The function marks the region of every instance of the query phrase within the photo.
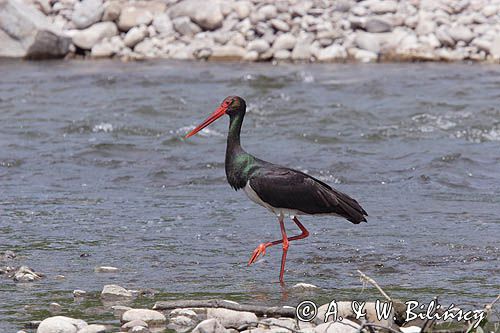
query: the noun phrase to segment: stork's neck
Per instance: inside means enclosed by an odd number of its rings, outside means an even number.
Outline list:
[[[226,160],[228,155],[232,155],[242,150],[240,143],[240,134],[243,121],[244,117],[244,113],[238,113],[230,116],[230,120],[228,134],[227,139],[227,143]]]
[[[247,181],[248,175],[248,170],[246,170],[251,158],[252,157],[242,149],[240,143],[240,133],[244,115],[244,113],[239,113],[230,116],[230,122],[227,140],[227,145],[225,161],[225,169],[228,182],[235,189],[239,189],[244,187]]]

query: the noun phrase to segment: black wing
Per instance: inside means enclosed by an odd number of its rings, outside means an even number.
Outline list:
[[[366,220],[364,216],[367,215],[366,211],[360,206],[356,200],[341,192],[334,189],[327,184],[302,172],[282,167],[273,166],[262,168],[253,174],[249,179],[251,187],[263,201],[274,207],[279,208],[293,209],[308,214],[337,214],[356,224]]]

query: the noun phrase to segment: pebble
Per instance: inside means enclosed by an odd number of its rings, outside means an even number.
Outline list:
[[[43,320],[38,327],[36,333],[53,333],[55,332],[60,333],[77,333],[81,329],[88,325],[85,321],[64,316],[53,316],[55,317],[50,317]]]
[[[208,319],[212,318],[217,320],[221,324],[225,327],[232,327],[236,328],[246,324],[258,321],[257,317],[254,313],[250,312],[238,311],[221,308],[207,308],[207,317]]]
[[[143,24],[148,26],[153,20],[153,15],[148,9],[136,7],[133,5],[127,5],[121,9],[120,15],[118,21],[118,28],[122,31],[127,31],[133,27]]]
[[[380,52],[380,43],[378,39],[373,36],[373,34],[364,33],[360,32],[356,36],[354,41],[356,46],[361,49],[370,51],[376,53]]]
[[[138,326],[142,326],[148,328],[149,328],[148,324],[144,321],[140,319],[134,319],[122,325],[121,328],[123,331],[127,331],[132,328]]]
[[[185,0],[176,4],[169,8],[168,13],[171,18],[176,18],[182,16],[186,16],[203,29],[208,30],[214,30],[222,26],[224,18],[219,3],[215,0]]]
[[[128,290],[118,285],[105,285],[101,293],[101,299],[110,301],[114,300],[125,299],[129,299],[133,298],[133,294]]]
[[[119,272],[119,269],[115,267],[111,266],[99,266],[94,269],[95,272],[100,273],[114,273]],[[133,31],[138,31],[142,29],[146,30],[146,26],[143,26],[139,27],[133,27],[133,28],[129,30],[125,36],[125,40],[127,37],[128,34],[129,36],[130,31],[135,30]]]
[[[392,30],[392,26],[390,22],[385,19],[379,18],[371,18],[366,21],[364,27],[367,32],[373,33],[377,33],[388,32]]]
[[[82,30],[74,31],[72,38],[74,44],[82,49],[91,50],[93,46],[101,41],[105,38],[114,36],[118,34],[118,30],[116,26],[113,22],[99,22],[86,29]]]
[[[279,35],[275,40],[273,44],[273,48],[279,50],[292,50],[295,46],[297,39],[293,34],[289,33],[284,33],[286,34]]]
[[[53,313],[61,312],[62,310],[62,306],[59,304],[55,302],[49,304],[49,311]]]
[[[86,291],[78,289],[75,289],[73,292],[73,296],[78,298],[79,297],[85,297],[87,293]]]
[[[306,291],[311,290],[309,291],[319,290],[320,288],[312,284],[302,283],[298,283],[291,287],[293,288],[291,289],[300,290]]]
[[[121,319],[122,322],[129,322],[135,320],[141,320],[145,322],[150,326],[160,326],[165,325],[166,321],[166,317],[161,312],[153,310],[145,309],[130,309],[122,314]]]
[[[95,324],[91,324],[89,325],[84,327],[77,331],[79,332],[76,333],[104,333],[108,331],[108,328],[104,325]]]
[[[262,39],[257,39],[250,42],[247,47],[247,50],[251,51],[255,51],[259,53],[259,54],[262,53],[266,52],[270,47],[269,43],[266,40]]]
[[[323,323],[315,327],[314,330],[315,333],[358,333],[361,326],[354,322],[344,318],[342,321],[330,322]]]
[[[320,50],[318,55],[317,57],[319,61],[328,62],[336,61],[341,60],[345,60],[347,57],[347,52],[345,48],[343,46],[339,45],[333,45],[326,48]],[[315,290],[318,288],[314,286],[312,287],[314,288],[303,288],[303,290]],[[301,288],[296,288],[299,289]]]
[[[150,333],[150,330],[148,328],[141,326],[137,326],[133,327],[127,332],[132,333]]]
[[[201,322],[193,329],[192,333],[227,333],[227,331],[225,327],[216,319],[214,318],[210,318],[212,319],[208,319]]]
[[[132,48],[148,36],[148,31],[145,25],[137,26],[131,28],[126,34],[123,40],[124,44],[128,47]],[[107,266],[97,267],[96,272],[107,273],[114,273],[119,271],[119,268]]]

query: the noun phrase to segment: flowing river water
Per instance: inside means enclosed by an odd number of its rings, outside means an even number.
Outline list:
[[[360,269],[373,278],[393,297],[427,302],[437,295],[442,303],[473,309],[492,301],[500,290],[500,66],[460,64],[288,65],[221,63],[157,62],[124,63],[108,61],[25,62],[1,62],[0,68],[0,251],[13,250],[18,256],[10,265],[26,264],[45,274],[45,279],[32,283],[17,283],[0,275],[0,332],[15,332],[27,321],[49,317],[48,304],[55,301],[63,305],[63,314],[99,322],[112,322],[114,318],[103,311],[97,296],[104,285],[114,283],[132,289],[152,288],[157,293],[135,301],[150,308],[155,300],[199,298],[225,298],[250,303],[295,305],[306,296],[281,289],[278,282],[281,247],[268,249],[266,257],[248,268],[246,263],[257,244],[280,238],[279,223],[264,209],[248,200],[242,191],[234,192],[226,182],[224,170],[225,137],[228,119],[223,118],[187,142],[182,136],[209,115],[227,95],[240,95],[247,100],[248,110],[241,137],[246,150],[261,158],[307,172],[358,199],[369,214],[368,222],[356,226],[338,217],[302,217],[302,221],[311,232],[310,237],[290,244],[285,278],[289,287],[299,282],[313,283],[323,289],[310,297],[318,302],[330,300],[373,299],[381,296],[372,288],[364,289],[356,270]],[[74,303],[72,290],[83,289],[92,295],[85,302]],[[94,268],[103,265],[117,266],[121,272],[113,274],[95,273]],[[294,224],[287,220],[288,234],[298,233]]]

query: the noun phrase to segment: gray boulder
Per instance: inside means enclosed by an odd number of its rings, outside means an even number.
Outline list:
[[[219,3],[214,0],[184,0],[171,7],[168,11],[169,16],[173,19],[178,17],[185,16],[189,17],[194,22],[202,28],[206,30],[214,30],[222,26],[224,18]]]
[[[68,53],[71,40],[65,36],[49,22],[48,18],[34,7],[26,4],[19,0],[0,0],[0,57],[29,58],[41,59],[44,58],[58,58],[63,57]]]

